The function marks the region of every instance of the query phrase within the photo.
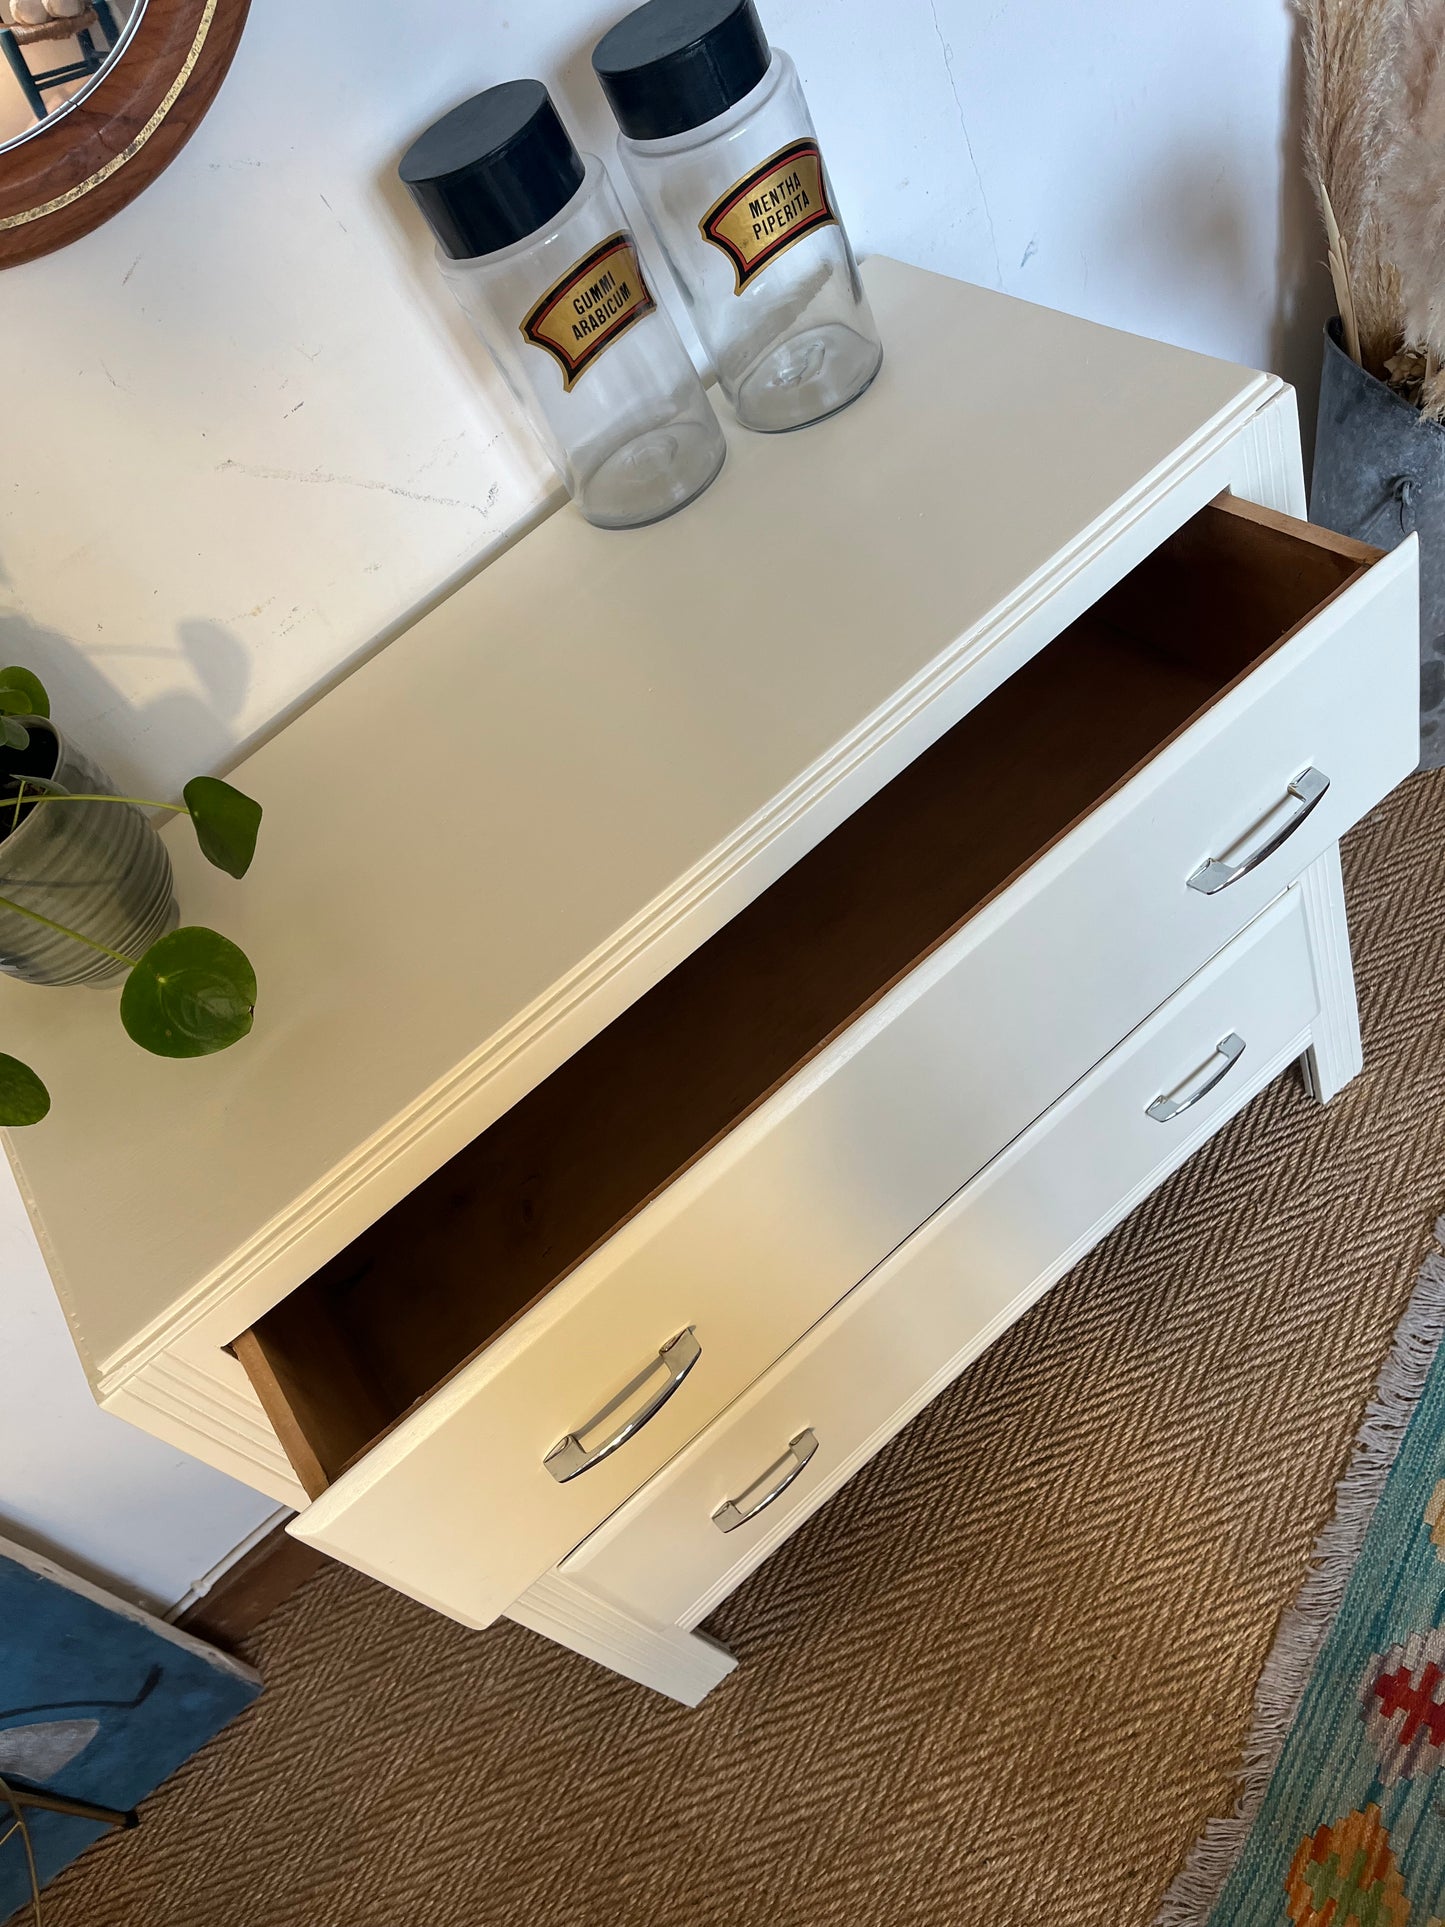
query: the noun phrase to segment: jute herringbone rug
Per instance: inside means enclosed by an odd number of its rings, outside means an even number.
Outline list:
[[[328,1573],[275,1615],[254,1644],[269,1693],[150,1804],[137,1834],[101,1843],[47,1895],[49,1927],[830,1927],[1130,1927],[1145,1922],[1207,1816],[1225,1809],[1276,1616],[1295,1591],[1445,1192],[1445,776],[1416,777],[1353,836],[1346,858],[1366,1030],[1367,1073],[1325,1111],[1283,1078],[921,1417],[728,1604],[713,1625],[741,1657],[740,1673],[691,1714],[504,1625],[475,1636],[345,1572]]]

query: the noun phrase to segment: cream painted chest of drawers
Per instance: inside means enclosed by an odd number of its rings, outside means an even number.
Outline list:
[[[696,1626],[714,1604],[1172,1169],[1294,1059],[1326,1101],[1361,1065],[1337,842],[1417,761],[1414,542],[1387,556],[1306,527],[1294,397],[1280,382],[879,260],[865,270],[888,354],[867,398],[802,436],[734,436],[723,477],[689,512],[647,531],[606,535],[559,511],[250,757],[237,778],[267,809],[261,859],[238,887],[173,845],[185,915],[236,935],[264,986],[254,1035],[222,1058],[162,1064],[127,1046],[106,997],[3,985],[3,1024],[54,1090],[52,1119],[11,1142],[11,1155],[98,1397],[107,1408],[298,1507],[297,1535],[473,1627],[506,1615],[680,1700],[697,1701],[733,1664]],[[394,808],[373,805],[378,769],[402,778]]]

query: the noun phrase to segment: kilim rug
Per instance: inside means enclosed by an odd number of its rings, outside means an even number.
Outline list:
[[[1161,1906],[1160,1927],[1445,1927],[1445,1349],[1445,1250],[1428,1256],[1363,1423],[1331,1520],[1316,1546],[1310,1577],[1283,1618],[1258,1688],[1235,1814],[1211,1822]],[[1444,1218],[1435,1227],[1436,1245],[1445,1245]]]

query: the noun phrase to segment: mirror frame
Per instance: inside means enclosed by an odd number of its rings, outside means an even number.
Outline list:
[[[57,118],[53,129],[41,128],[0,153],[0,268],[32,259],[87,234],[136,197],[172,160],[202,119],[228,69],[247,16],[249,0],[147,0],[129,41],[112,66],[103,67],[85,97]]]

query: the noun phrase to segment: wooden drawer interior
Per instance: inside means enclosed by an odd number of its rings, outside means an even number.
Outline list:
[[[1139,567],[639,1001],[402,1202],[233,1342],[303,1483],[315,1495],[684,1171],[1366,567],[1377,552],[1224,498],[1194,516]]]

